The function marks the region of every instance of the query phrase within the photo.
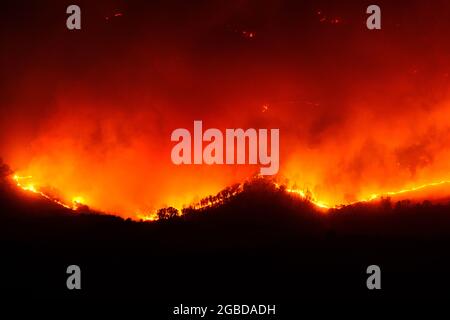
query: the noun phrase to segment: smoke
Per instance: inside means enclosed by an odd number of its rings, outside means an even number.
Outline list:
[[[202,120],[205,128],[280,128],[280,176],[296,187],[311,190],[314,196],[330,204],[346,203],[378,193],[449,178],[449,147],[450,103],[449,90],[450,54],[448,13],[450,6],[446,1],[435,1],[432,6],[424,1],[379,2],[382,12],[382,31],[368,31],[365,27],[365,2],[355,1],[343,4],[326,1],[233,1],[190,4],[184,1],[171,1],[160,3],[108,1],[82,4],[82,31],[65,30],[65,6],[39,2],[25,5],[11,4],[5,6],[1,39],[0,154],[11,167],[24,175],[32,175],[36,184],[56,190],[65,198],[81,197],[94,208],[129,216],[168,205],[180,207],[258,172],[258,166],[174,166],[170,159],[170,133],[177,128],[191,128],[194,120]],[[317,15],[318,10],[328,17],[340,17],[340,24],[322,23]],[[122,16],[108,19],[118,11]]]

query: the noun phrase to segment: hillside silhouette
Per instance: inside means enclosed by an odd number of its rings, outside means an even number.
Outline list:
[[[10,297],[67,298],[132,298],[171,303],[193,301],[218,301],[273,302],[305,300],[444,298],[448,296],[447,289],[449,284],[450,204],[434,204],[427,201],[417,204],[406,201],[393,202],[388,198],[372,203],[362,203],[323,213],[307,200],[288,193],[266,179],[255,179],[244,184],[240,193],[223,192],[221,201],[210,201],[213,205],[202,209],[186,208],[182,217],[172,210],[163,210],[158,222],[138,222],[92,212],[87,209],[76,212],[66,209],[38,196],[22,192],[2,179],[0,186],[0,239],[4,258],[1,265],[2,289]],[[83,272],[83,291],[71,292],[65,288],[66,266],[78,264]],[[382,291],[375,292],[366,290],[366,267],[372,264],[380,265],[382,272]],[[9,171],[2,166],[2,173]]]

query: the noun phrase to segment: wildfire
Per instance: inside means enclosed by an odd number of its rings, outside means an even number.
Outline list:
[[[286,191],[290,193],[298,194],[301,198],[307,199],[313,204],[318,207],[324,209],[329,209],[338,208],[347,205],[353,205],[358,203],[369,202],[389,196],[396,196],[400,195],[419,191],[427,189],[432,187],[441,186],[448,184],[450,185],[450,180],[444,180],[425,184],[409,188],[402,189],[398,191],[391,191],[380,193],[375,193],[371,194],[368,198],[364,198],[359,200],[348,203],[336,205],[332,206],[322,201],[316,200],[310,192],[298,189],[293,189],[287,188]],[[276,187],[280,187],[278,183]]]
[[[151,214],[146,214],[136,213],[135,215],[138,220],[147,221],[156,221],[158,220],[158,216],[157,216],[156,212]]]
[[[75,210],[79,209],[80,207],[84,205],[85,201],[86,200],[82,197],[78,196],[72,199],[72,209]]]
[[[332,207],[321,201],[316,200],[309,191],[305,191],[298,189],[287,188],[286,191],[286,192],[295,194],[300,196],[301,198],[309,200],[312,204],[321,209],[328,209],[332,208]],[[275,185],[279,188],[280,188],[280,185],[278,184]]]
[[[85,204],[85,199],[80,196],[73,197],[71,205],[67,204],[53,196],[42,191],[32,182],[33,176],[20,176],[16,174],[12,176],[12,178],[16,185],[21,189],[32,193],[37,194],[51,201],[68,209],[76,211]]]
[[[381,198],[381,197],[388,196],[394,196],[412,192],[423,190],[431,187],[442,186],[440,185],[450,184],[450,180],[442,180],[442,181],[425,184],[418,186],[410,188],[399,190],[401,191],[392,192],[388,192],[380,194],[372,194],[368,199],[364,199],[356,202],[366,202]]]
[[[359,203],[369,202],[389,196],[393,197],[423,190],[434,187],[446,185],[450,185],[450,180],[441,180],[443,181],[433,182],[399,190],[372,194],[368,197],[353,202],[336,205],[331,205],[323,201],[319,200],[313,195],[311,191],[294,188],[286,188],[282,185],[274,182],[275,187],[279,189],[283,188],[287,193],[294,194],[310,202],[322,212],[326,213],[329,209],[333,209],[348,205],[353,205]],[[80,196],[73,197],[70,204],[64,202],[50,194],[46,193],[33,183],[33,176],[20,176],[16,174],[11,178],[19,188],[25,191],[37,194],[63,207],[74,211],[78,210],[87,203],[84,197]],[[243,191],[243,184],[237,184],[222,191],[215,196],[210,196],[203,199],[199,202],[193,204],[189,207],[195,210],[200,210],[210,208],[222,204],[229,199]],[[157,221],[159,218],[156,211],[150,213],[138,211],[133,215],[137,220],[144,221]]]

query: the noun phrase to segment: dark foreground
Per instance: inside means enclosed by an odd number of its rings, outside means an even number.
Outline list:
[[[155,223],[137,223],[110,216],[78,214],[66,211],[41,199],[22,194],[3,186],[0,198],[2,208],[0,224],[1,252],[1,289],[9,298],[108,299],[138,299],[154,305],[169,306],[180,304],[222,304],[235,303],[282,304],[289,301],[293,305],[307,301],[378,301],[382,299],[447,299],[450,295],[450,205],[391,203],[387,201],[377,204],[354,206],[326,215],[318,213],[306,202],[288,195],[262,182],[246,186],[246,191],[236,196],[223,205],[181,218]],[[82,291],[69,291],[66,287],[66,267],[73,264],[80,265],[82,272]],[[382,290],[369,291],[366,286],[366,267],[372,264],[380,265]]]

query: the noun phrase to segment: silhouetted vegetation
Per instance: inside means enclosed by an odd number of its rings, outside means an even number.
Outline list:
[[[224,204],[239,193],[241,188],[241,184],[237,183],[232,185],[225,188],[215,195],[213,197],[212,195],[202,199],[196,204],[195,204],[183,209],[182,212],[183,214],[192,213],[196,211],[200,211],[216,207]]]
[[[1,158],[0,159],[0,180],[4,181],[6,177],[12,173],[12,172],[8,165],[5,164]]]
[[[158,219],[163,220],[173,219],[174,218],[179,216],[179,212],[176,208],[170,207],[166,207],[168,208],[162,208],[157,211],[157,213]]]
[[[9,294],[24,294],[48,297],[70,297],[72,293],[65,290],[65,266],[78,262],[86,273],[86,285],[83,289],[83,297],[131,297],[170,301],[192,299],[204,301],[213,298],[217,300],[229,298],[275,300],[291,299],[293,291],[296,299],[360,299],[368,294],[364,284],[366,278],[365,269],[369,264],[380,264],[383,271],[383,297],[399,298],[443,296],[450,285],[450,280],[442,275],[450,269],[448,247],[450,243],[450,204],[414,203],[408,201],[394,202],[388,197],[374,203],[361,203],[332,210],[326,214],[318,210],[308,201],[277,187],[268,179],[256,179],[240,185],[235,185],[207,199],[207,208],[184,208],[182,217],[175,208],[163,208],[157,212],[162,221],[154,223],[142,223],[107,215],[74,213],[44,199],[12,189],[1,194],[0,235],[3,259],[0,272],[4,275],[2,285]]]

